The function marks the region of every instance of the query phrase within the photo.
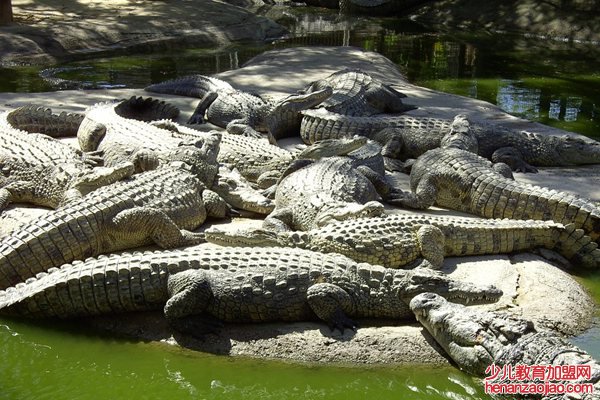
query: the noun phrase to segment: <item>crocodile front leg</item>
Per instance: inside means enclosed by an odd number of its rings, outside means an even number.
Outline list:
[[[293,213],[289,208],[283,208],[279,209],[275,209],[272,213],[267,216],[263,222],[263,229],[273,231],[283,232],[288,231],[292,231]]]
[[[430,175],[425,175],[420,180],[414,193],[408,192],[396,193],[394,198],[387,200],[389,204],[401,207],[405,207],[417,209],[426,209],[434,205],[437,197],[437,188]]]
[[[264,136],[260,132],[256,131],[248,122],[242,119],[235,119],[227,124],[226,129],[229,134],[239,135],[249,137],[257,138],[261,138]],[[270,142],[272,143],[270,138]]]
[[[356,331],[357,323],[348,317],[347,313],[351,312],[352,308],[352,299],[348,293],[338,286],[327,283],[318,283],[308,288],[307,293],[307,301],[311,309],[319,318],[327,323],[332,331],[337,328],[343,333],[346,327]]]
[[[163,211],[155,208],[147,207],[138,207],[122,211],[115,216],[112,221],[113,225],[112,228],[125,237],[133,236],[137,233],[139,242],[143,243],[145,238],[150,238],[154,243],[163,248],[170,248],[193,245],[204,242],[204,234],[192,232],[179,228],[173,220]]]
[[[204,119],[207,110],[210,106],[215,101],[218,96],[217,92],[210,92],[206,93],[197,106],[192,115],[189,119],[187,123],[190,124],[201,124],[205,122]]]
[[[229,216],[233,216],[237,214],[231,207],[220,195],[213,191],[204,189],[201,196],[205,207],[206,208],[207,216],[220,219],[225,218]]]
[[[525,161],[521,152],[517,149],[513,147],[503,147],[494,151],[490,159],[495,163],[502,163],[506,164],[510,167],[512,171],[518,172],[529,173],[536,173],[539,171],[533,166],[532,166]]]

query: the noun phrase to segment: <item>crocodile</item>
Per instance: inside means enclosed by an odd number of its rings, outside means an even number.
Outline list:
[[[202,147],[204,138],[189,142],[174,137],[167,131],[146,121],[152,119],[153,113],[160,121],[165,113],[165,109],[172,109],[162,101],[133,97],[128,100],[102,102],[93,105],[86,110],[85,116],[78,130],[77,136],[80,148],[85,151],[102,151],[105,166],[112,166],[127,161],[131,162],[135,165],[136,173],[156,168],[162,164],[167,164],[171,161],[168,156],[175,156],[177,147],[182,146],[187,148],[191,146]],[[145,107],[145,118],[139,117]],[[214,175],[207,177],[208,181],[214,179]],[[133,114],[137,118],[130,118]],[[218,153],[218,146],[214,149]]]
[[[268,248],[226,248],[197,246],[183,249],[104,256],[56,268],[0,293],[0,313],[34,318],[51,317],[66,318],[164,308],[165,317],[176,326],[197,335],[198,317],[205,313],[226,322],[256,322],[321,320],[336,328],[356,328],[356,323],[349,318],[413,319],[413,315],[408,306],[411,297],[423,292],[435,292],[454,300],[468,303],[496,301],[503,293],[492,285],[477,285],[452,279],[444,274],[425,268],[410,270],[393,270],[365,263],[357,263],[342,255],[321,253],[298,249]]]
[[[453,121],[452,119],[399,115],[381,114],[368,117],[343,115],[320,109],[302,111],[300,134],[303,141],[308,144],[324,139],[362,135],[379,142],[384,147],[383,154],[388,157],[403,161],[415,159],[427,151],[439,147],[442,139],[450,131]],[[536,166],[544,167],[595,164],[600,163],[600,142],[583,136],[567,132],[562,135],[550,135],[511,129],[492,124],[471,124],[479,145],[478,154],[495,162],[504,162],[517,172],[537,172]]]
[[[228,214],[228,206],[217,194],[207,189],[200,178],[205,162],[195,158],[196,152],[191,151],[187,160],[173,162],[168,166],[134,175],[130,178],[98,189],[56,210],[51,211],[17,230],[0,242],[0,288],[6,288],[53,267],[100,254],[154,243],[159,246],[165,248],[195,244],[203,241],[203,234],[189,232],[199,227],[209,216],[222,218]]]
[[[102,157],[97,152],[85,153],[61,141],[41,133],[30,133],[19,128],[24,127],[29,129],[46,126],[47,130],[55,133],[67,131],[73,128],[73,115],[67,113],[55,114],[49,109],[27,106],[0,114],[0,210],[4,209],[12,202],[26,202],[52,208],[56,208],[86,194],[99,187],[110,184],[131,175],[134,167],[131,163],[121,163],[112,167],[101,167]]]
[[[391,214],[385,216],[333,222],[325,226],[304,232],[277,232],[261,229],[225,231],[212,227],[204,231],[207,242],[227,246],[271,246],[294,247],[327,253],[340,253],[358,262],[366,262],[390,268],[408,267],[421,258],[425,259],[435,268],[441,267],[445,256],[464,256],[509,253],[544,248],[555,250],[576,265],[591,268],[600,268],[600,248],[579,229],[549,221],[527,221],[503,219],[486,219],[415,214]]]
[[[361,217],[381,215],[385,210],[379,199],[388,200],[393,199],[397,190],[389,185],[385,177],[360,160],[341,155],[317,160],[296,160],[282,175],[276,186],[275,197],[275,210],[262,222],[265,229],[280,231],[299,230],[309,230],[337,220],[351,219]],[[353,140],[358,146],[366,144],[366,138],[357,137]]]
[[[343,154],[367,165],[381,175],[385,174],[385,168],[394,169],[393,161],[381,157],[381,146],[375,142],[369,141],[358,149],[348,152],[347,146],[356,147],[354,138],[343,138],[319,141],[303,149],[296,148],[289,150],[273,145],[262,139],[245,136],[223,134],[217,159],[219,163],[231,165],[238,170],[241,175],[249,181],[255,183],[259,188],[266,189],[272,187],[291,164],[298,159],[309,159],[313,160]],[[206,133],[168,121],[156,121],[157,125],[172,131],[174,135],[185,140],[192,141],[200,135],[205,135]]]
[[[419,209],[425,209],[435,204],[442,207],[469,213],[488,218],[498,218],[550,220],[564,224],[572,224],[581,229],[595,242],[600,238],[600,209],[593,201],[574,195],[538,186],[515,181],[509,167],[503,163],[494,164],[475,153],[478,142],[470,127],[468,120],[464,117],[456,117],[450,133],[444,138],[441,148],[430,150],[418,158],[412,167],[410,175],[410,192],[397,196],[391,203],[395,205]]]
[[[402,100],[407,96],[397,91],[390,86],[374,79],[368,74],[358,69],[346,69],[336,72],[323,79],[312,82],[298,93],[308,93],[332,87],[332,95],[316,106],[319,108],[323,108],[331,112],[347,115],[358,116],[368,116],[383,113],[402,113],[416,108],[415,106],[404,104]]]
[[[565,375],[554,375],[556,379],[548,379],[554,384],[590,383],[595,393],[587,392],[566,394],[546,394],[536,398],[549,399],[597,399],[600,392],[600,364],[590,355],[554,332],[536,329],[531,321],[498,312],[485,312],[451,302],[434,293],[423,293],[414,297],[410,302],[410,307],[417,319],[460,369],[471,374],[479,376],[490,375],[486,380],[486,385],[493,383],[510,383],[509,380],[494,376],[495,372],[506,370],[508,366],[516,373],[516,365],[541,367],[547,370],[554,366],[568,366],[574,369],[579,366],[589,371],[589,376],[573,376],[572,380]],[[512,383],[541,383],[526,376],[522,381]],[[550,377],[543,373],[542,378]]]
[[[299,132],[301,116],[299,112],[304,109],[310,108],[328,98],[332,93],[330,88],[303,94],[293,94],[277,101],[268,101],[257,95],[241,91],[234,88],[228,83],[219,79],[202,75],[192,75],[151,85],[145,88],[146,91],[202,98],[187,124],[201,124],[206,120],[213,124],[226,129],[231,133],[255,137],[261,137],[260,132],[267,132],[272,142],[282,137],[295,135]]]

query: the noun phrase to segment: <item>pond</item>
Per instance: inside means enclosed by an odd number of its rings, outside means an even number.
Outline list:
[[[405,20],[356,18],[351,20],[338,19],[337,14],[306,8],[276,15],[276,19],[289,25],[291,37],[274,39],[268,44],[251,43],[220,49],[176,49],[158,54],[115,56],[69,62],[58,66],[57,77],[108,86],[143,87],[148,84],[193,73],[211,74],[239,67],[250,58],[268,49],[304,45],[351,45],[382,53],[397,64],[411,82],[435,89],[477,98],[497,104],[510,113],[600,139],[600,73],[597,68],[600,50],[583,44],[572,44],[490,34],[436,33]],[[98,335],[66,323],[37,324],[0,318],[0,399],[91,399],[104,398],[161,399],[329,399],[337,398],[358,399],[480,399],[486,397],[478,381],[451,367],[404,366],[380,367],[319,366],[260,361],[209,355],[160,344],[132,342]],[[51,86],[39,77],[39,68],[25,67],[16,69],[0,69],[0,91],[32,92],[54,90]],[[597,325],[573,341],[600,359],[600,330]],[[600,303],[600,276],[595,274],[578,278]]]

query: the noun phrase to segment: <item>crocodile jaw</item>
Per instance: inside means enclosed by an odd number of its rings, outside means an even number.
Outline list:
[[[324,207],[323,208],[315,219],[315,227],[321,227],[335,221],[340,221],[359,218],[368,217],[380,216],[384,214],[384,206],[380,203],[376,201],[370,201],[364,204],[354,203],[335,202]]]
[[[464,313],[464,307],[449,302],[439,295],[432,293],[423,293],[414,297],[410,302],[410,307],[417,319],[456,363],[463,370],[476,375],[483,375],[487,367],[494,362],[495,351],[491,351],[486,343],[488,339],[485,327],[477,321]]]

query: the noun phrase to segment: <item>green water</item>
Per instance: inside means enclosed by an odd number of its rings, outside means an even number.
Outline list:
[[[450,367],[438,368],[416,366],[389,368],[354,368],[315,366],[260,361],[209,355],[160,344],[128,342],[108,339],[80,332],[76,329],[41,327],[13,321],[0,320],[0,399],[29,399],[79,399],[291,399],[329,399],[340,398],[351,399],[380,398],[449,399],[475,399],[485,397],[479,384],[472,378]]]
[[[412,82],[439,90],[482,99],[499,105],[510,112],[536,121],[600,138],[600,74],[597,69],[600,49],[584,45],[549,42],[532,39],[484,34],[435,33],[404,20],[388,19],[358,19],[346,23],[337,21],[335,13],[318,13],[308,8],[294,11],[279,20],[288,24],[294,37],[274,41],[269,44],[247,44],[218,49],[176,49],[167,52],[98,58],[64,63],[58,66],[71,69],[60,73],[58,77],[115,86],[138,87],[192,73],[211,74],[241,67],[249,59],[265,50],[283,47],[313,45],[350,45],[380,52],[395,62]],[[99,336],[65,324],[40,325],[0,318],[0,399],[30,400],[35,399],[71,400],[76,399],[356,399],[480,399],[486,397],[477,381],[453,368],[435,368],[423,366],[366,368],[310,366],[215,356],[158,344],[132,342]],[[40,67],[0,68],[0,92],[25,92],[54,90],[38,76]],[[597,322],[593,328],[572,341],[600,359],[600,326]],[[600,303],[600,275],[596,274],[578,278]]]

